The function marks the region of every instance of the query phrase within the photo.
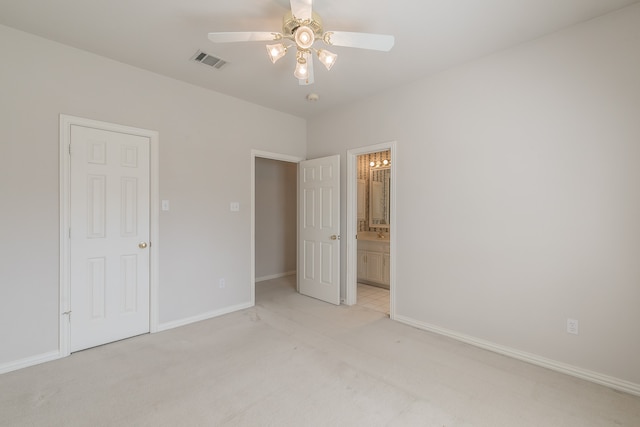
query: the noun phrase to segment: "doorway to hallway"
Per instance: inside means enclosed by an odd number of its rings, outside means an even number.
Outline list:
[[[251,294],[251,304],[256,304],[256,287],[262,282],[280,278],[293,278],[293,282],[297,283],[296,269],[297,255],[297,179],[298,163],[305,159],[282,154],[252,150],[251,155]]]
[[[296,181],[297,195],[296,228],[296,270],[298,292],[336,305],[340,304],[340,175],[340,155],[308,160],[300,159],[289,156],[251,150],[251,303],[255,304],[255,289],[256,279],[277,277],[287,272],[278,272],[264,276],[256,276],[257,250],[260,250],[256,238],[257,214],[256,210],[257,190],[256,167],[260,159],[269,159],[283,162],[296,163],[297,171]],[[272,250],[272,240],[261,245],[268,250]],[[268,197],[266,203],[271,203]]]
[[[258,282],[296,274],[297,202],[297,163],[264,158],[255,158],[255,281]]]

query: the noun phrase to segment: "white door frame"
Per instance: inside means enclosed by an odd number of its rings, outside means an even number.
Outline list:
[[[250,246],[250,266],[251,271],[250,275],[251,287],[251,306],[255,306],[255,172],[256,158],[262,158],[286,162],[298,164],[305,158],[276,153],[257,150],[252,149],[250,156],[250,181],[251,185],[250,194],[250,201],[251,205],[250,220],[251,225],[250,238],[251,239]],[[299,214],[297,214],[297,224],[299,224]],[[298,192],[298,187],[296,190],[296,196]],[[296,282],[296,287],[298,287],[297,280]],[[296,231],[298,227],[296,224]],[[296,246],[297,244],[297,237],[296,239]],[[296,254],[298,252],[296,247]]]
[[[69,322],[70,300],[70,241],[69,237],[70,219],[70,159],[69,150],[71,139],[71,125],[90,127],[107,131],[124,133],[146,137],[150,139],[150,272],[150,333],[158,332],[159,315],[158,310],[158,257],[160,244],[159,239],[159,137],[158,132],[149,130],[61,114],[60,119],[59,151],[60,237],[59,298],[59,357],[70,355],[70,327]]]
[[[353,149],[347,151],[347,188],[346,229],[346,260],[347,264],[345,305],[356,305],[357,295],[357,203],[357,157],[361,155],[383,151],[390,150],[391,154],[390,215],[390,318],[395,319],[395,304],[397,248],[397,221],[396,206],[398,158],[396,141],[391,141]]]

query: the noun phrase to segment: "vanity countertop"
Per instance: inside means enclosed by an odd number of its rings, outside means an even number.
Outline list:
[[[357,240],[375,241],[378,242],[385,243],[389,243],[390,241],[390,237],[388,232],[383,233],[381,234],[385,237],[379,237],[377,232],[367,231],[362,231],[357,233]]]

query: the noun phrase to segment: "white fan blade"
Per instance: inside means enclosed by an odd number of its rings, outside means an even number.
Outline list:
[[[281,38],[280,33],[270,32],[213,32],[208,34],[209,40],[216,43],[242,42],[261,41],[272,41]]]
[[[308,77],[305,79],[299,79],[299,85],[310,85],[314,83],[314,77],[313,58],[312,54],[309,52],[305,52],[304,56],[307,62],[308,73]]]
[[[393,47],[395,40],[394,36],[389,35],[351,32],[335,31],[329,31],[324,34],[323,39],[331,45],[357,48],[384,51],[388,51]]]
[[[306,20],[312,18],[312,0],[290,0],[291,9],[293,16],[301,20]]]

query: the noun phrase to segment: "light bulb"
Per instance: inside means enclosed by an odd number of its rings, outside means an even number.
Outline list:
[[[374,167],[375,166],[375,162],[373,161],[370,162],[370,167]]]
[[[385,166],[389,164],[389,162],[386,158],[385,160],[384,158],[383,163]]]

